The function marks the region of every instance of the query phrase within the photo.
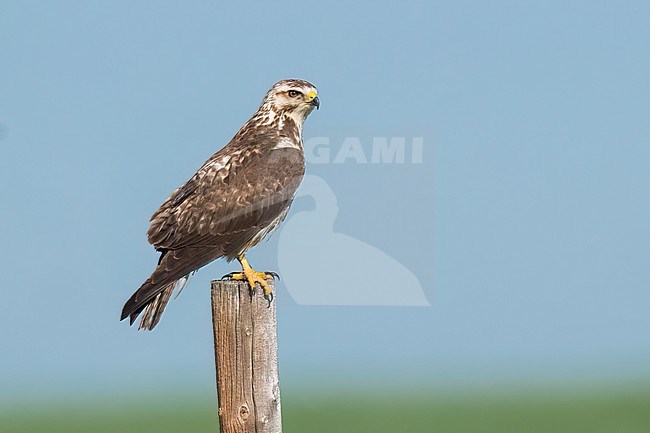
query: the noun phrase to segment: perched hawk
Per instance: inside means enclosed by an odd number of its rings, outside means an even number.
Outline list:
[[[206,161],[191,179],[173,193],[151,217],[148,240],[161,254],[154,272],[131,297],[124,306],[121,319],[129,317],[131,325],[143,313],[139,328],[151,330],[156,326],[176,286],[181,290],[191,273],[223,256],[229,261],[236,258],[242,266],[242,272],[229,274],[232,279],[246,280],[253,291],[257,283],[263,288],[265,298],[271,302],[272,294],[267,279],[275,275],[254,271],[245,257],[247,250],[257,244],[285,218],[305,170],[302,142],[302,126],[309,113],[320,105],[316,87],[305,81],[292,79],[278,82],[268,91],[256,113],[246,122],[229,143]]]

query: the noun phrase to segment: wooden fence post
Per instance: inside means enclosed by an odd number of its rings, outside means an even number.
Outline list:
[[[269,303],[263,298],[260,288],[252,297],[247,281],[215,280],[212,284],[212,305],[216,368],[219,424],[221,433],[282,433],[281,411],[277,356],[277,329],[276,302]],[[273,283],[269,280],[272,289],[275,293]]]

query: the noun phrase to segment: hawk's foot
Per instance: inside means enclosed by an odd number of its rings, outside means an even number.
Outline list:
[[[258,283],[263,290],[264,297],[270,304],[273,300],[274,297],[269,284],[266,280],[271,279],[279,278],[278,274],[274,272],[259,272],[254,270],[249,266],[243,266],[242,272],[232,272],[223,276],[222,278],[240,281],[247,281],[250,287],[251,293],[255,293],[256,285]]]

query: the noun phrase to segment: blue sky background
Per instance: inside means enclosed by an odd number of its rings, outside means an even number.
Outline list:
[[[213,388],[213,365],[208,282],[234,268],[221,262],[203,269],[168,310],[155,333],[140,333],[117,320],[123,303],[153,269],[156,257],[145,238],[149,215],[209,156],[225,144],[257,107],[265,91],[278,79],[298,76],[318,85],[323,106],[307,120],[304,136],[353,134],[426,135],[422,164],[318,164],[307,169],[326,180],[336,195],[339,211],[334,229],[383,250],[418,275],[431,308],[298,306],[279,282],[280,361],[283,386],[390,384],[397,386],[427,383],[464,387],[482,384],[628,380],[650,378],[650,197],[650,58],[648,54],[650,7],[647,2],[405,2],[398,4],[309,2],[221,5],[216,2],[50,2],[4,1],[0,6],[0,207],[2,288],[0,306],[0,395],[9,398],[66,393],[131,393],[181,388]],[[262,269],[276,269],[276,238],[252,251],[250,261]],[[293,212],[309,208],[309,202],[298,201]]]

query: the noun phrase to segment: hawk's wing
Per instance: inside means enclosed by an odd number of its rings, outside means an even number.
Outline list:
[[[222,255],[232,259],[246,243],[246,238],[268,226],[291,202],[304,173],[303,156],[299,151],[292,149],[267,150],[256,148],[240,150],[231,153],[220,151],[207,161],[188,182],[176,191],[171,196],[152,217],[148,235],[149,242],[158,250],[173,250],[188,247],[196,248],[203,247],[218,248]]]
[[[304,161],[302,152],[293,148],[270,149],[258,146],[233,149],[227,146],[209,159],[186,184],[174,192],[152,217],[148,237],[150,243],[162,253],[159,264],[153,274],[127,302],[123,310],[122,319],[130,315],[132,322],[147,304],[164,290],[171,291],[174,283],[184,276],[220,257],[234,258],[259,241],[286,213],[304,173]]]

